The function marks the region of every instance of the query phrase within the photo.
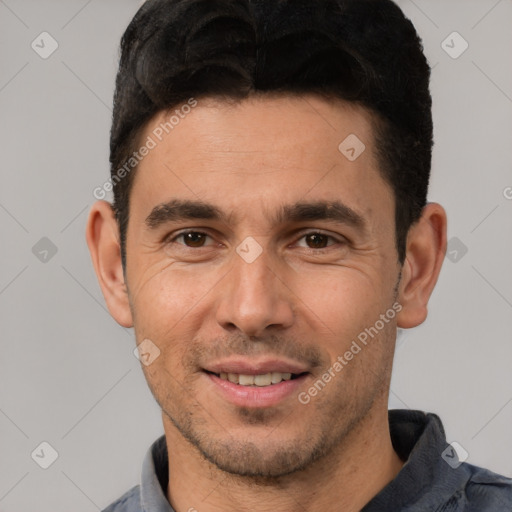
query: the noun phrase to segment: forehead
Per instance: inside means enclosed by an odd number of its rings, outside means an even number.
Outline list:
[[[132,192],[134,201],[146,201],[148,209],[172,199],[199,199],[215,204],[219,204],[233,215],[272,209],[272,204],[294,203],[300,200],[340,200],[353,205],[355,210],[366,211],[381,198],[393,202],[390,188],[381,177],[376,156],[371,115],[361,107],[339,101],[328,101],[313,95],[281,96],[252,97],[235,103],[212,98],[197,99],[195,107],[187,108],[177,105],[168,112],[161,112],[147,124],[141,138],[141,144],[149,142],[154,146],[138,165]]]

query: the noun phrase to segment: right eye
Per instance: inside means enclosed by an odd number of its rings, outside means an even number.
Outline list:
[[[210,238],[208,234],[198,231],[189,230],[179,233],[167,241],[169,242],[178,243],[187,247],[192,248],[197,248],[204,247],[206,239]],[[177,241],[181,239],[181,242]]]

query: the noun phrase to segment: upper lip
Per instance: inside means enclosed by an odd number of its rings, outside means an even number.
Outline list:
[[[260,359],[260,360],[236,358],[221,360],[207,365],[203,368],[212,373],[220,374],[220,372],[247,375],[257,375],[275,372],[298,374],[308,372],[308,368],[297,362],[281,359]]]

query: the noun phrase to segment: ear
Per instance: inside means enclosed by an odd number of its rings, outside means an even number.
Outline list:
[[[88,218],[86,230],[86,238],[96,274],[109,311],[115,320],[124,327],[132,327],[133,323],[124,276],[122,265],[118,225],[111,204],[105,201],[97,201],[92,207]]]
[[[403,328],[410,328],[418,326],[425,321],[428,313],[427,304],[439,276],[446,251],[446,238],[447,222],[446,213],[442,206],[436,203],[429,203],[424,208],[420,218],[410,229],[407,237],[406,248],[406,256],[402,271],[402,277],[399,287],[398,301],[402,305],[402,309],[397,316],[397,326]]]

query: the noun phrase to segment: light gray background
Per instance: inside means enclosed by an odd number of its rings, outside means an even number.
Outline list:
[[[88,211],[94,199],[91,191],[108,179],[108,140],[119,39],[141,0],[0,0],[0,84],[1,152],[0,221],[2,237],[0,275],[0,512],[94,511],[102,508],[138,482],[142,457],[152,441],[163,432],[159,410],[147,388],[135,355],[133,333],[118,326],[109,316],[94,274],[83,234]],[[436,141],[430,199],[445,205],[449,216],[449,238],[457,237],[460,242],[450,242],[455,262],[446,259],[425,325],[400,334],[389,406],[424,409],[438,413],[444,421],[449,441],[458,441],[469,453],[469,462],[512,476],[512,270],[512,199],[512,154],[512,68],[510,63],[512,6],[511,0],[399,0],[399,4],[417,27],[433,70],[432,86]],[[60,454],[46,471],[35,463],[30,454],[45,440]],[[470,44],[468,50],[455,60],[440,45],[455,30]],[[30,46],[46,30],[60,45],[45,61]],[[31,249],[43,237],[48,237],[59,251],[43,263]],[[460,49],[459,41],[445,43]],[[461,243],[469,250],[462,258]]]

